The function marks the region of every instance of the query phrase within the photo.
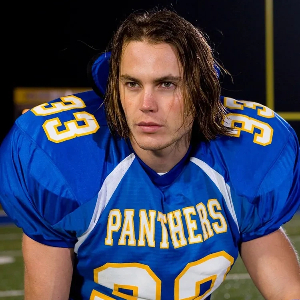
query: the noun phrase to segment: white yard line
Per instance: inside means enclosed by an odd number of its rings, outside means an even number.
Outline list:
[[[22,290],[12,290],[8,291],[0,291],[0,298],[7,297],[22,296],[24,295],[24,291]]]
[[[247,273],[243,273],[239,274],[228,274],[226,278],[226,280],[238,280],[251,279],[250,275]]]
[[[15,260],[15,258],[11,256],[0,256],[0,265],[6,264],[10,264],[14,262]]]

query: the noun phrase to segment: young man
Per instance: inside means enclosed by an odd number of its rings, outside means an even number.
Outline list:
[[[99,57],[91,67],[95,90],[68,96],[37,106],[17,119],[13,127],[1,146],[0,159],[0,201],[8,215],[24,230],[23,251],[25,266],[25,300],[82,299],[100,300],[117,299],[208,299],[223,281],[240,253],[254,283],[266,299],[278,300],[300,298],[300,270],[296,252],[280,226],[292,218],[299,205],[299,147],[297,137],[291,126],[271,110],[261,104],[221,97],[216,65],[210,48],[202,33],[174,12],[166,10],[132,14],[121,24],[112,41],[110,51]],[[109,76],[107,81],[107,63],[109,59]],[[104,103],[99,95],[105,93]]]

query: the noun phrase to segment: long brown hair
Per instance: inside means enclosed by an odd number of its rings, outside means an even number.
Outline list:
[[[148,11],[136,11],[128,16],[115,33],[107,50],[111,51],[110,66],[108,82],[104,103],[107,116],[107,121],[111,131],[126,139],[130,133],[120,99],[119,90],[119,75],[121,59],[123,47],[131,41],[146,41],[152,43],[167,43],[173,46],[177,51],[178,58],[183,68],[183,80],[184,116],[192,114],[194,118],[192,133],[192,138],[199,141],[202,138],[209,140],[216,138],[219,135],[225,135],[229,134],[229,129],[222,124],[227,111],[220,101],[221,88],[215,66],[222,67],[215,60],[213,56],[212,50],[202,32],[188,21],[173,11],[166,9],[160,9],[156,8]]]

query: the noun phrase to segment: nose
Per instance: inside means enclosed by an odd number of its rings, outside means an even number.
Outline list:
[[[141,111],[146,112],[156,112],[158,108],[157,103],[155,92],[153,89],[144,89],[144,90],[141,96],[142,97],[141,101]]]

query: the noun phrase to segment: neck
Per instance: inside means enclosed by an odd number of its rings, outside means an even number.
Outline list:
[[[184,157],[187,152],[189,147],[189,143],[185,143],[185,144],[180,146],[176,145],[172,145],[167,147],[163,149],[155,150],[151,150],[143,149],[133,140],[131,140],[132,147],[141,160],[146,164],[152,169],[158,173],[164,173],[169,171]]]

